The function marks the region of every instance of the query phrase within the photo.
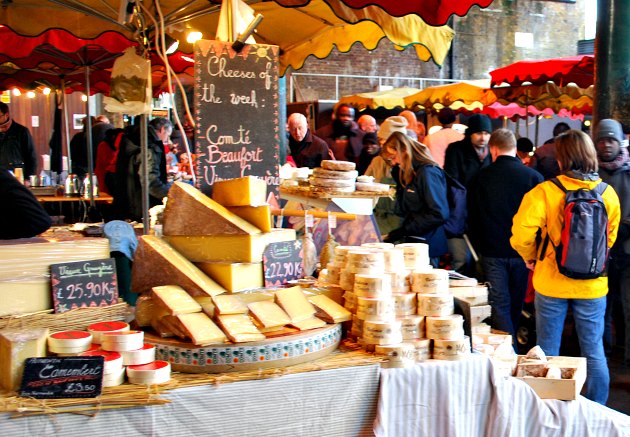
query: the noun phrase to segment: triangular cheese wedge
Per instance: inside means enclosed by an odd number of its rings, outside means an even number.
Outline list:
[[[236,343],[256,341],[260,341],[266,339],[265,335],[258,330],[249,316],[244,314],[235,314],[231,315],[221,315],[217,316],[217,320],[221,327],[231,341]]]
[[[212,198],[223,206],[257,206],[265,204],[267,199],[267,183],[262,179],[252,176],[246,176],[240,178],[228,179],[214,182],[212,186]]]
[[[235,295],[224,294],[222,295],[214,296],[213,301],[215,305],[215,310],[217,314],[245,314],[248,312],[248,308],[246,304]]]
[[[260,234],[261,230],[249,222],[236,215],[189,184],[177,181],[169,190],[168,199],[163,216],[163,235],[180,236],[213,235],[247,235]]]
[[[223,343],[226,339],[225,335],[217,325],[204,313],[195,313],[177,316],[182,327],[187,333],[195,345],[206,345],[218,343]]]
[[[322,294],[311,296],[307,298],[310,303],[314,305],[317,311],[316,316],[330,323],[339,323],[344,321],[348,321],[352,319],[352,313],[327,296]]]
[[[272,227],[270,207],[268,203],[264,205],[256,206],[230,206],[226,208],[230,211],[258,228],[263,232],[271,232]]]
[[[147,292],[156,286],[178,284],[191,296],[214,296],[227,291],[207,276],[161,238],[150,235],[141,236],[134,258],[131,282],[131,288],[135,293]]]
[[[300,286],[296,286],[289,288],[276,290],[275,293],[276,297],[276,301],[289,316],[292,322],[299,322],[313,317],[316,311],[312,304],[306,298]]]
[[[190,313],[201,312],[202,308],[185,290],[178,286],[174,285],[161,286],[153,287],[153,296],[157,303],[168,311],[170,315],[186,314]]]
[[[318,328],[326,326],[326,322],[316,317],[313,317],[308,319],[297,322],[291,322],[290,325],[302,331],[307,330]]]
[[[257,302],[254,302],[247,304],[251,314],[258,323],[264,328],[268,328],[287,325],[291,321],[286,312],[277,304],[271,301],[261,301]]]

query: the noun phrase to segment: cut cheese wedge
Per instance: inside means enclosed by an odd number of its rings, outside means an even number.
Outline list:
[[[265,204],[267,195],[267,183],[263,180],[250,175],[245,177],[225,180],[215,182],[212,186],[212,199],[224,206],[256,206]]]
[[[268,329],[274,327],[282,327],[290,322],[291,320],[287,313],[278,305],[276,303],[269,301],[260,301],[247,304],[251,314],[258,323],[264,328]]]
[[[168,199],[163,216],[163,235],[238,235],[257,234],[262,231],[249,221],[230,211],[220,204],[213,200],[188,183],[175,182],[169,191]]]
[[[139,296],[136,302],[135,315],[135,321],[139,327],[146,327],[151,326],[151,321],[154,313],[156,309],[156,305],[150,293],[146,293],[140,296]]]
[[[312,318],[316,312],[315,308],[313,306],[307,299],[303,292],[301,287],[296,286],[289,288],[276,290],[275,295],[276,297],[276,301],[289,316],[292,322],[300,322]]]
[[[293,321],[289,324],[301,331],[308,330],[318,328],[326,326],[326,322],[316,317],[313,317],[308,319],[297,322]]]
[[[174,285],[161,286],[153,287],[153,296],[157,304],[168,311],[169,315],[175,315],[199,312],[202,310],[201,306],[183,289],[181,287]]]
[[[269,203],[264,205],[256,206],[232,206],[226,207],[229,211],[255,226],[263,232],[270,232],[272,228],[271,213]]]
[[[307,298],[310,303],[314,305],[317,311],[316,316],[329,323],[338,323],[352,319],[352,313],[336,302],[323,294],[311,296]]]
[[[215,311],[216,309],[212,297],[206,296],[197,296],[193,298],[202,308],[202,312],[206,314],[208,317],[213,318],[215,315]]]
[[[161,324],[169,331],[173,333],[176,336],[182,339],[186,339],[190,338],[190,337],[187,331],[182,325],[177,316],[166,315],[160,318]]]
[[[202,262],[225,261],[241,263],[257,263],[262,262],[264,250],[270,242],[296,241],[296,234],[294,229],[273,229],[272,232],[252,235],[197,236],[165,236],[164,239],[179,253],[192,262]]]
[[[211,279],[165,241],[157,236],[146,235],[139,238],[139,244],[134,257],[134,262],[132,270],[131,289],[137,293],[150,291],[153,287],[173,284],[177,284],[192,296],[213,296],[227,291]],[[188,237],[175,237],[179,238],[190,238]]]
[[[245,314],[248,312],[248,308],[246,304],[235,295],[219,295],[213,297],[215,308],[217,314]]]
[[[36,357],[45,357],[47,340],[49,333],[48,329],[45,328],[41,329],[27,329],[23,330],[13,329],[8,329],[0,331],[0,387],[6,390],[18,390],[21,381],[24,369],[24,363],[27,358]]]
[[[226,336],[221,330],[208,316],[203,313],[196,313],[176,316],[181,324],[194,344],[201,346],[212,344],[225,342]]]
[[[267,337],[258,330],[249,316],[244,314],[237,314],[233,315],[221,315],[217,316],[217,320],[230,340],[235,343],[258,341],[264,340]]]
[[[219,262],[204,262],[194,264],[201,270],[227,290],[230,292],[237,292],[250,289],[260,288],[264,287],[264,283],[263,266],[261,262],[257,263],[241,263]]]

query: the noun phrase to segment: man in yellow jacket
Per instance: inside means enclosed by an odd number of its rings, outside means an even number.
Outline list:
[[[609,278],[602,276],[592,279],[574,279],[563,275],[557,268],[555,249],[561,238],[565,193],[550,180],[538,185],[525,195],[518,211],[513,220],[511,244],[534,273],[533,282],[535,291],[536,326],[538,343],[547,355],[558,355],[567,310],[571,306],[582,355],[587,358],[587,378],[585,386],[585,397],[605,405],[608,396],[609,384],[609,374],[602,339]],[[563,174],[557,177],[567,190],[586,189],[591,190],[601,182],[597,173],[598,165],[596,151],[591,139],[581,131],[571,130],[555,138],[556,154]],[[608,248],[612,247],[616,238],[621,214],[619,200],[613,188],[608,186],[602,195],[608,218]],[[548,233],[550,245],[537,245],[537,235],[540,231],[543,241]]]

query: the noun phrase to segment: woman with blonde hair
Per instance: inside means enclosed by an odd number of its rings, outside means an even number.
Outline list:
[[[523,259],[529,269],[533,270],[533,285],[536,292],[535,299],[537,342],[547,355],[558,355],[567,311],[571,307],[582,356],[587,358],[587,377],[585,385],[585,397],[605,405],[608,396],[609,388],[609,373],[603,347],[604,318],[608,288],[608,277],[604,275],[590,279],[580,279],[572,278],[561,273],[557,263],[556,250],[561,240],[564,219],[565,193],[555,182],[559,182],[566,190],[594,190],[601,181],[597,173],[598,165],[596,150],[590,138],[580,130],[569,130],[555,138],[556,157],[561,170],[561,175],[538,185],[525,195],[513,220],[511,244]],[[620,218],[620,206],[618,197],[613,188],[607,185],[601,194],[608,219],[608,248],[612,247],[617,235]],[[537,236],[540,232],[543,244],[537,244]]]
[[[382,157],[393,166],[392,175],[396,183],[396,212],[402,219],[401,227],[393,230],[383,238],[385,242],[394,242],[402,240],[425,241],[429,246],[429,252],[432,264],[437,265],[439,256],[444,255],[448,250],[445,232],[443,226],[449,215],[446,180],[444,172],[433,159],[427,147],[398,131],[392,133],[383,145]]]

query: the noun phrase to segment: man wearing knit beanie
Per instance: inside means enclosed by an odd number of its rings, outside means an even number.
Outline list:
[[[630,366],[630,276],[627,272],[630,267],[630,159],[627,147],[627,141],[620,123],[611,119],[603,119],[596,126],[593,137],[597,149],[599,168],[598,172],[603,181],[611,185],[618,194],[623,216],[619,226],[617,239],[610,251],[610,259],[608,267],[608,276],[609,292],[607,296],[607,306],[605,315],[604,346],[606,353],[610,353],[613,346],[612,341],[612,324],[614,319],[617,334],[617,338],[621,338],[620,329],[625,319],[625,363]]]
[[[492,130],[492,125],[488,116],[480,114],[474,114],[468,120],[468,126],[463,140],[450,144],[446,150],[444,166],[445,172],[457,180],[463,185],[468,188],[471,181],[481,169],[490,165],[492,159],[489,153],[488,144]],[[466,275],[474,275],[474,269],[470,250],[462,235],[447,235],[449,248],[452,258],[452,268]]]

